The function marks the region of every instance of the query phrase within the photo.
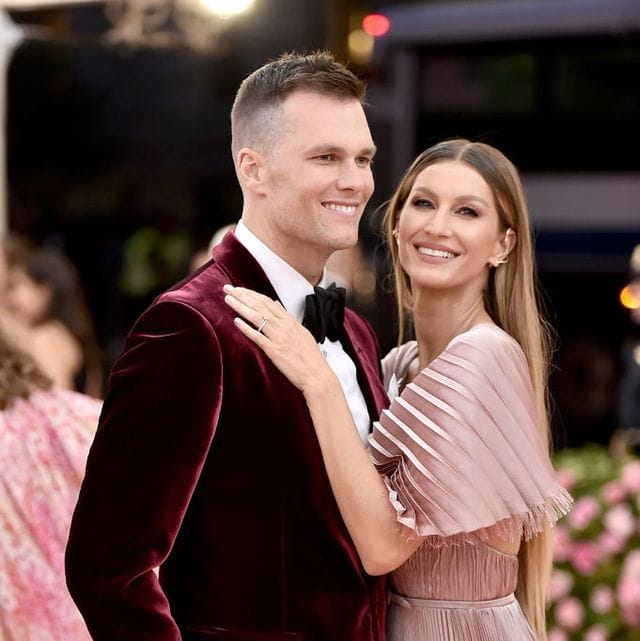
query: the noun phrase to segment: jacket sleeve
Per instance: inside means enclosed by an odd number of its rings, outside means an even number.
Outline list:
[[[95,439],[88,458],[84,482],[72,521],[66,556],[67,583],[95,641],[177,641],[181,638],[154,570],[165,560],[172,547],[196,484],[214,435],[222,398],[222,362],[219,343],[210,323],[189,305],[169,301],[156,303],[143,314],[128,337],[123,352],[114,367]]]

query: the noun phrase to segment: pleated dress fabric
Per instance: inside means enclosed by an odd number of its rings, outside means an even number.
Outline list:
[[[553,522],[572,507],[572,499],[558,482],[540,437],[534,395],[525,356],[517,342],[495,325],[481,324],[454,338],[444,351],[406,385],[410,365],[419,357],[415,341],[392,350],[383,362],[384,379],[391,397],[401,391],[375,425],[370,440],[370,456],[383,475],[399,522],[426,539],[417,552],[392,574],[388,623],[388,641],[533,641],[535,637],[514,595],[517,583],[518,557],[495,549],[488,542],[498,537],[508,540],[529,538],[541,530],[545,521]]]

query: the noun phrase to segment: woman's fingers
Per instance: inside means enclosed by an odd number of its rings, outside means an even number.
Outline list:
[[[280,303],[252,290],[225,285],[223,289],[225,293],[225,301],[238,315],[234,320],[235,325],[246,337],[263,350],[281,372],[288,378],[290,382],[301,390],[307,388],[317,378],[317,374],[326,363],[321,351],[312,335],[282,307]]]
[[[222,290],[226,293],[225,301],[229,306],[246,320],[258,327],[262,323],[264,319],[270,320],[286,318],[286,312],[280,303],[269,298],[252,290],[225,285]]]

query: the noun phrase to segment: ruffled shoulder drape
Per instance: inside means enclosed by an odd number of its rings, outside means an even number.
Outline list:
[[[541,530],[545,520],[554,521],[571,508],[572,499],[557,481],[540,436],[534,395],[526,359],[518,343],[495,325],[483,324],[455,337],[444,351],[414,378],[391,403],[374,427],[370,440],[370,455],[378,470],[384,475],[399,521],[435,545],[473,539],[470,534],[484,538],[494,534],[509,539],[530,537]],[[409,362],[418,355],[414,342],[391,352],[385,360],[385,380],[401,380],[406,376]]]

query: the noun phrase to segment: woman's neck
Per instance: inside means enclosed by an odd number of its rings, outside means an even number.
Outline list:
[[[482,293],[472,297],[457,297],[449,292],[440,294],[431,292],[416,295],[413,313],[414,324],[419,353],[420,369],[425,367],[442,352],[453,338],[480,323],[494,323],[485,308]]]

